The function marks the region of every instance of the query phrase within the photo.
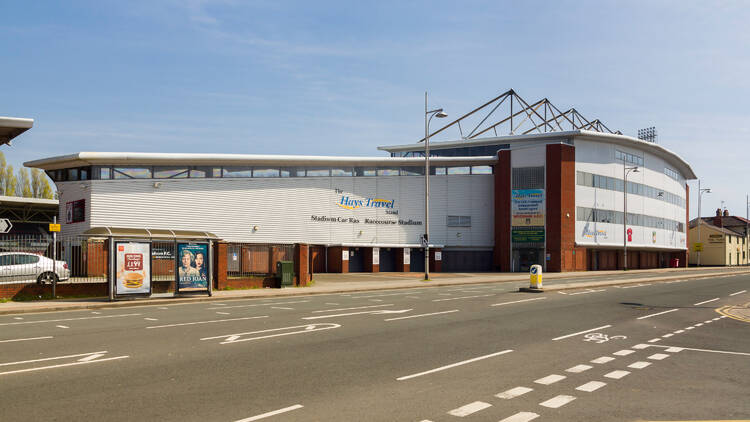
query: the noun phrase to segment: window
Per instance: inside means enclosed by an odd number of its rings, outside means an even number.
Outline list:
[[[192,167],[189,172],[189,178],[210,178],[214,173],[214,169],[207,167]]]
[[[398,176],[399,174],[399,169],[381,168],[381,169],[377,169],[377,175],[380,176]]]
[[[466,175],[470,174],[470,167],[466,166],[464,167],[448,167],[447,170],[447,174],[452,175]]]
[[[403,176],[423,176],[424,174],[424,167],[402,167],[399,173]]]
[[[152,172],[151,167],[115,167],[113,170],[114,179],[138,179],[151,178]]]
[[[352,168],[334,168],[332,169],[331,170],[331,176],[336,177],[352,176],[353,172]]]
[[[229,178],[243,178],[248,177],[246,178],[252,177],[252,170],[248,167],[224,167],[223,170],[222,177]]]
[[[471,216],[455,216],[447,215],[447,227],[471,227]]]
[[[280,172],[279,169],[262,169],[254,168],[252,174],[253,178],[264,178],[279,177]]]
[[[358,176],[376,176],[376,169],[372,168],[356,167],[355,170],[355,175]]]
[[[163,167],[154,167],[154,178],[188,178],[188,168]]]
[[[326,177],[330,176],[330,169],[328,168],[310,168],[308,169],[307,170],[307,177]]]
[[[664,171],[666,175],[673,179],[677,181],[680,181],[681,179],[679,174],[675,171],[670,168],[666,167],[665,167]]]
[[[492,166],[472,166],[471,169],[471,174],[492,174]]]

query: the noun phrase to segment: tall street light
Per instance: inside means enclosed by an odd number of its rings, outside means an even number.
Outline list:
[[[425,281],[429,280],[429,177],[430,173],[429,160],[430,155],[429,148],[429,125],[432,117],[443,118],[447,117],[442,108],[432,110],[428,110],[428,95],[425,91],[425,175],[425,231],[422,242],[425,246],[425,272],[424,279]]]
[[[698,201],[698,218],[697,222],[698,226],[698,242],[702,244],[703,243],[701,235],[701,227],[702,223],[701,212],[701,205],[702,195],[705,193],[711,193],[710,188],[705,188],[701,189],[700,184],[700,178],[698,181],[699,196]],[[701,249],[696,252],[698,253],[697,262],[697,266],[701,266]],[[702,249],[703,244],[700,248]]]
[[[623,270],[626,271],[627,269],[627,244],[628,240],[627,235],[627,189],[628,191],[627,178],[628,174],[632,172],[637,174],[638,170],[638,166],[631,167],[627,167],[623,162],[623,176],[624,182],[623,186],[624,200],[623,229],[623,236],[624,258],[624,263]]]

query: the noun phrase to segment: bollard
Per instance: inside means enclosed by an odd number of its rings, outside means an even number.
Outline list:
[[[534,292],[536,293],[543,292],[542,273],[542,265],[532,265],[530,269],[530,286],[527,288],[521,288],[518,290],[525,292]]]

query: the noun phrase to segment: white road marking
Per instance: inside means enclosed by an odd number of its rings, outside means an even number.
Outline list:
[[[272,306],[271,309],[289,310],[294,310],[294,308],[284,307],[282,307]]]
[[[545,377],[536,380],[533,382],[544,385],[549,385],[557,382],[562,380],[566,378],[566,376],[556,374],[552,374]]]
[[[554,341],[560,340],[578,335],[583,334],[602,329],[609,328],[612,326],[610,325],[606,325],[604,326],[598,327],[587,330],[582,331],[566,335],[558,337],[551,339]]]
[[[669,333],[662,336],[664,338],[668,338],[673,336],[675,334],[671,333]]]
[[[310,301],[308,300],[304,300],[302,301],[276,302],[266,303],[257,303],[241,305],[224,306],[218,307],[207,308],[207,310],[214,310],[223,309],[236,308],[253,307],[258,306],[277,305],[286,304],[305,303]]]
[[[44,336],[42,337],[26,338],[14,339],[4,340],[0,340],[0,343],[17,342],[24,341],[28,341],[44,339],[50,339],[54,337],[52,336]]]
[[[368,299],[371,301],[379,302],[383,302],[383,299]]]
[[[323,313],[330,312],[343,311],[350,310],[367,309],[380,307],[395,306],[392,304],[379,304],[381,305],[376,305],[362,306],[356,307],[340,308],[334,309],[320,310],[312,311],[312,313]]]
[[[625,289],[638,287],[647,286],[651,284],[636,284],[638,285],[624,286],[623,286],[619,288]]]
[[[97,315],[102,313],[100,312],[94,311],[90,312],[93,314],[97,314]]]
[[[511,416],[500,421],[501,422],[528,422],[535,419],[540,416],[536,413],[528,412],[520,412]]]
[[[225,315],[230,315],[230,313],[228,312],[223,312],[217,311],[216,314]]]
[[[181,323],[164,325],[156,326],[149,326],[145,328],[147,329],[162,328],[182,326],[195,325],[214,323],[235,321],[264,318],[266,318],[269,316],[256,316],[252,317],[247,317],[227,319],[215,320],[201,321],[197,322]]]
[[[686,327],[685,330],[692,330],[696,327],[691,326],[690,327]]]
[[[680,334],[685,332],[685,330],[677,330],[672,333],[676,334]]]
[[[406,296],[406,298],[417,299],[421,299],[420,297],[414,296]]]
[[[558,408],[567,404],[571,402],[576,399],[576,397],[567,395],[558,395],[558,396],[540,403],[540,405],[545,407],[552,408]]]
[[[627,349],[626,349],[615,352],[614,351],[613,355],[622,356],[626,356],[636,352],[635,351]]]
[[[453,294],[451,293],[438,293],[438,295],[440,295],[449,296]]]
[[[741,290],[743,291],[739,291],[731,294],[728,296],[733,296],[741,294],[747,292],[747,290]]]
[[[603,356],[601,357],[600,357],[590,361],[591,363],[602,364],[607,363],[613,360],[615,360],[616,359],[608,356]]]
[[[94,354],[107,353],[107,351],[99,351],[97,352],[93,352],[61,356],[48,358],[44,358],[29,360],[13,362],[5,363],[0,363],[0,366],[4,366],[22,364],[40,362],[45,361],[62,359],[79,357],[84,356],[88,356]]]
[[[56,322],[93,319],[112,318],[132,316],[140,316],[140,313],[135,313],[131,314],[109,315],[105,316],[85,317],[72,318],[58,319],[51,320],[29,321],[18,322],[6,323],[0,323],[0,327],[1,326],[29,324]]]
[[[339,305],[339,303],[324,303],[327,305]]]
[[[98,353],[96,354],[92,354],[88,356],[78,359],[78,362],[85,362],[93,360],[105,355],[107,353]]]
[[[671,353],[675,353],[680,352],[685,349],[678,347],[670,347],[665,350],[666,351]]]
[[[605,377],[613,379],[620,379],[631,373],[629,371],[619,370],[615,370],[604,375],[604,377]]]
[[[699,324],[695,324],[695,327],[699,327],[705,325],[702,323],[697,323]]]
[[[713,318],[712,321],[716,321],[722,318],[720,317],[715,317],[717,318]]]
[[[647,343],[652,343],[656,342],[661,341],[661,338],[655,338],[647,341],[649,342]]]
[[[646,344],[640,344],[632,346],[632,348],[637,349],[644,349],[650,346]]]
[[[158,307],[158,309],[165,310],[169,309],[166,307]]]
[[[156,321],[159,319],[146,317],[146,318],[143,319],[145,320],[152,321]]]
[[[422,317],[427,316],[437,315],[451,313],[456,312],[460,312],[458,311],[460,310],[456,309],[454,310],[446,311],[415,315],[385,319],[384,321],[392,321],[406,319]]]
[[[568,294],[571,295],[575,295],[591,293],[598,292],[606,291],[606,289],[592,290],[594,289],[587,289],[586,291],[571,293]]]
[[[576,390],[581,391],[588,392],[592,392],[606,385],[606,383],[599,381],[591,381],[578,387],[576,387]]]
[[[306,320],[310,320],[330,318],[347,316],[368,314],[372,315],[387,314],[398,314],[408,312],[413,309],[405,309],[401,310],[379,310],[365,311],[345,313],[342,314],[324,315],[300,318]]]
[[[696,306],[708,303],[719,300],[720,298],[717,297],[717,298],[712,299],[700,302],[694,304],[692,305]]]
[[[559,294],[566,295],[568,294],[565,292],[558,291],[557,293]]]
[[[651,365],[651,363],[650,362],[640,361],[635,362],[635,363],[628,365],[628,368],[638,369],[642,369],[646,367]]]
[[[657,360],[662,360],[669,357],[671,355],[666,354],[658,353],[656,354],[654,354],[648,357],[648,359]]]
[[[70,326],[60,325],[56,325],[57,328],[68,329],[69,327]]]
[[[12,319],[19,320],[23,320],[23,318],[21,317],[15,317]]]
[[[401,381],[437,372],[459,366],[475,362],[481,360],[513,352],[513,350],[509,349],[498,352],[478,357],[455,363],[426,371],[406,376],[401,377],[396,379],[397,381]]]
[[[248,341],[284,336],[327,330],[341,327],[341,324],[327,323],[322,323],[318,324],[310,324],[298,326],[286,327],[248,332],[202,338],[201,341],[218,339],[225,339],[219,344],[225,344]],[[239,338],[246,335],[259,334],[278,332],[285,330],[296,330],[282,333],[264,335],[255,337],[243,338]]]
[[[495,294],[488,294],[484,295],[481,295],[467,296],[451,298],[439,299],[434,299],[432,300],[433,302],[444,301],[454,300],[465,299],[483,297],[495,296]]]
[[[299,404],[291,406],[281,409],[254,416],[236,421],[237,422],[250,422],[266,418],[272,416],[302,408],[303,406]]]
[[[499,306],[524,302],[539,300],[547,299],[547,297],[540,297],[536,298],[526,299],[521,300],[506,302],[489,305],[492,306]]]
[[[666,314],[672,312],[678,311],[679,309],[680,308],[675,308],[673,309],[661,312],[648,315],[636,318],[638,320],[645,319],[660,315]]]
[[[351,298],[356,298],[354,299],[363,298],[386,297],[392,296],[411,295],[419,294],[422,292],[417,292],[409,291],[409,292],[387,293],[383,294],[379,294],[360,296],[351,296]]]
[[[505,391],[494,396],[503,399],[511,399],[520,396],[534,390],[531,388],[520,386]]]
[[[447,413],[454,416],[460,417],[464,417],[492,406],[491,404],[479,401],[477,401],[447,412]]]
[[[575,373],[580,373],[587,370],[592,368],[592,366],[583,364],[580,364],[573,367],[566,369],[566,372]]]
[[[704,324],[708,324],[712,322],[713,321],[709,319],[709,320],[704,321]]]
[[[93,363],[126,358],[130,356],[123,356],[101,359],[95,359],[106,354],[106,351],[101,351],[97,352],[94,352],[46,358],[22,361],[5,363],[0,363],[0,366],[5,366],[16,365],[72,358],[84,357],[75,362],[63,364],[17,370],[2,372],[0,374],[1,375],[29,372],[48,369]]]

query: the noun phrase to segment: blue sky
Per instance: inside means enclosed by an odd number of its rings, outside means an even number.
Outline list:
[[[35,127],[2,151],[15,167],[24,161],[80,151],[133,151],[348,155],[378,155],[377,145],[410,143],[422,138],[424,90],[430,91],[430,102],[456,117],[512,87],[529,102],[545,97],[564,110],[574,105],[587,119],[599,118],[611,128],[634,136],[638,128],[656,125],[660,143],[685,158],[713,193],[704,197],[704,216],[724,200],[731,213],[745,215],[745,195],[749,193],[746,151],[750,130],[746,101],[750,93],[750,32],[746,29],[750,14],[745,2],[649,1],[444,2],[440,1],[318,2],[208,0],[174,1],[0,1],[0,115],[35,118]],[[691,213],[694,217],[696,195],[691,195]],[[456,138],[459,133],[452,132],[441,138]]]

